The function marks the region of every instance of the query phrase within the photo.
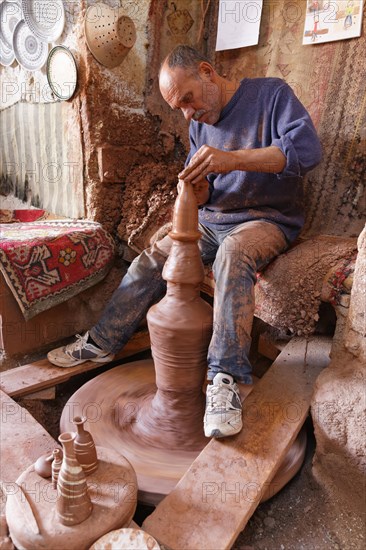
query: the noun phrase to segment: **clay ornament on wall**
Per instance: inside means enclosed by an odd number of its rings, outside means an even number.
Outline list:
[[[19,65],[25,69],[31,71],[35,71],[41,69],[46,62],[48,54],[48,46],[46,42],[40,40],[32,33],[25,20],[21,19],[14,28],[13,39],[13,50]]]
[[[48,0],[22,0],[22,8],[25,22],[33,34],[41,41],[48,43],[54,42],[62,35],[65,24],[65,8],[62,0],[52,0],[52,2]]]
[[[97,61],[106,67],[111,68],[118,67],[136,42],[136,31],[135,26],[131,18],[123,14],[123,9],[119,8],[112,8],[100,2],[89,7],[86,13],[84,26],[86,41],[89,49]]]
[[[186,34],[190,29],[193,25],[194,21],[189,11],[186,9],[181,10],[180,8],[178,11],[175,5],[172,1],[171,5],[172,5],[173,12],[167,16],[167,21],[170,31],[174,34]]]

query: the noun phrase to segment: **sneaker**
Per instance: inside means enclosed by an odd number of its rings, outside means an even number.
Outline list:
[[[238,387],[234,379],[231,375],[220,372],[214,377],[212,386],[208,384],[206,392],[206,409],[204,419],[204,432],[206,437],[210,437],[219,438],[233,435],[241,431],[242,427],[242,409],[240,396]]]
[[[86,332],[83,336],[80,335],[76,335],[76,341],[66,346],[55,349],[49,352],[47,355],[48,360],[53,364],[60,367],[72,367],[87,361],[92,361],[98,363],[106,363],[110,361],[114,358],[114,354],[109,353],[90,343],[88,343],[89,332]]]

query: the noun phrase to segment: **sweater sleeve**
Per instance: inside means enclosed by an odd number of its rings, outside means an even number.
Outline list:
[[[287,84],[284,83],[279,89],[274,99],[271,124],[272,124],[272,141],[271,145],[278,147],[286,157],[287,160],[286,167],[277,177],[302,176],[315,167],[320,162],[322,155],[321,145],[314,126],[309,114],[303,105],[297,98],[292,90]]]

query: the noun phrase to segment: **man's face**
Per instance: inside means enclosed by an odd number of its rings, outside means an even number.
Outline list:
[[[165,101],[169,104],[172,109],[180,109],[188,122],[192,119],[202,123],[213,125],[219,120],[222,108],[220,98],[219,87],[213,82],[209,72],[202,71],[201,69],[197,75],[193,75],[190,71],[180,68],[171,69],[168,67],[163,67],[160,74],[159,83],[161,93]]]

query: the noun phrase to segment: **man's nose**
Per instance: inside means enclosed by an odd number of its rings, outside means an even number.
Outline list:
[[[186,107],[181,109],[186,120],[189,121],[190,121],[193,116],[196,110],[191,107]]]

